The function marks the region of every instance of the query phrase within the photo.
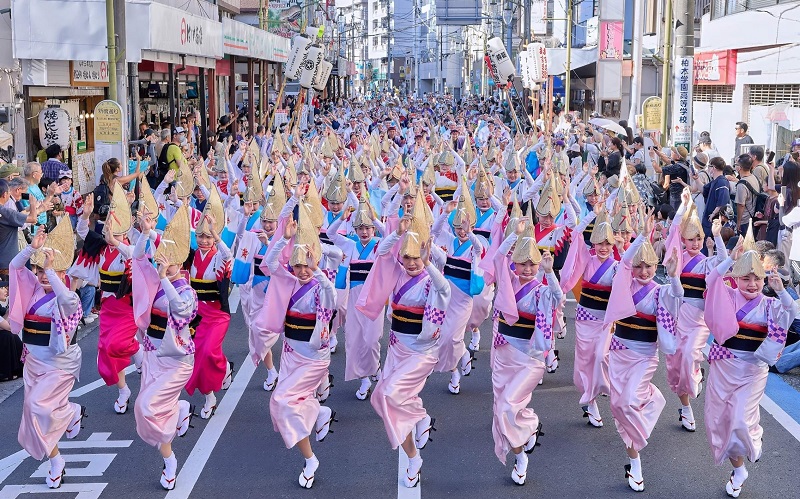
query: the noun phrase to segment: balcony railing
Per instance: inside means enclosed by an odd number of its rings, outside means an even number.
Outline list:
[[[717,19],[729,15],[772,6],[797,2],[799,0],[712,0],[711,7],[711,19]]]

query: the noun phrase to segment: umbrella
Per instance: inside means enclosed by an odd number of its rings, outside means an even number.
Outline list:
[[[589,120],[589,123],[596,126],[601,126],[605,124],[612,123],[614,122],[611,120],[599,117],[596,117]]]
[[[623,127],[618,124],[613,122],[606,123],[608,124],[597,125],[598,127],[603,128],[607,131],[611,131],[616,133],[618,135],[627,136],[627,131]]]

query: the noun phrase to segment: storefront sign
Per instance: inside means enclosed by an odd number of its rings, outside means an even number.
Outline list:
[[[213,20],[188,14],[181,10],[157,3],[150,3],[150,48],[154,50],[219,59],[223,57],[222,42],[222,24]]]
[[[268,18],[267,23],[268,31],[279,36],[290,39],[296,34],[300,32],[300,22],[302,18],[303,10],[305,2],[301,0],[274,0],[268,2]]]
[[[672,129],[672,141],[675,146],[684,146],[687,150],[691,149],[692,135],[692,106],[693,70],[694,66],[692,57],[676,57],[674,68],[675,68],[674,89],[673,93],[674,97]]]
[[[124,146],[124,130],[122,109],[117,102],[109,100],[103,100],[97,104],[94,110],[95,165],[95,179],[102,178],[102,164],[110,158],[116,158],[123,162],[128,161]]]
[[[228,18],[223,18],[223,47],[224,53],[274,62],[287,62],[289,57],[291,41],[285,38]]]
[[[65,109],[58,107],[49,107],[40,111],[38,118],[39,120],[39,137],[43,150],[51,145],[58,144],[62,149],[66,149],[69,145],[70,137],[70,119],[69,115]]]
[[[103,61],[70,61],[70,80],[71,86],[86,86],[107,87],[109,84],[109,78],[108,63]]]
[[[611,59],[622,60],[623,38],[623,33],[624,21],[601,21],[599,24],[599,55],[600,59]]]
[[[735,85],[736,79],[737,50],[726,50],[722,51],[704,52],[695,54],[694,59],[694,84],[699,85]]]
[[[642,129],[647,132],[657,131],[661,130],[661,126],[662,98],[653,96],[645,100],[642,105]]]

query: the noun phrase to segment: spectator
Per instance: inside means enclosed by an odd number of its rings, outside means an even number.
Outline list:
[[[752,161],[752,169],[753,173],[758,179],[762,186],[766,186],[769,173],[768,166],[763,163],[765,152],[763,146],[751,146],[749,149],[749,155]]]
[[[631,157],[631,165],[635,167],[635,166],[639,164],[646,165],[645,159],[644,142],[642,137],[635,137],[632,142],[633,153]],[[646,172],[646,166],[645,169]]]
[[[794,283],[800,281],[800,231],[797,227],[800,223],[800,184],[800,164],[793,160],[784,163],[783,167],[782,186],[782,191],[785,191],[784,198],[779,198],[779,203],[783,212],[782,221],[787,233],[784,237],[791,237],[791,243],[789,253],[793,278]]]
[[[647,176],[647,170],[644,163],[635,163],[635,173],[631,178],[639,193],[641,200],[649,206],[656,206],[656,202],[650,182],[650,180]]]
[[[5,179],[9,181],[22,175],[24,171],[23,168],[18,167],[11,164],[7,163],[0,166],[0,179]]]
[[[95,189],[93,193],[93,213],[97,222],[95,230],[101,234],[105,219],[108,214],[115,183],[118,182],[122,185],[126,184],[138,177],[140,173],[137,165],[137,171],[128,175],[120,175],[122,166],[118,158],[111,158],[102,164],[102,177],[99,184]],[[133,198],[128,201],[132,202]]]
[[[702,152],[706,154],[709,160],[720,156],[716,148],[712,145],[712,141],[709,135],[703,135],[708,132],[701,133],[699,142],[694,151],[698,153]]]
[[[730,202],[730,185],[724,174],[725,166],[724,160],[719,156],[709,160],[709,166],[706,172],[710,175],[711,181],[703,186],[702,194],[705,201],[705,205],[701,219],[701,224],[704,230],[706,239],[713,238],[711,231],[712,221],[721,212],[725,212]]]
[[[670,150],[668,155],[661,151],[656,152],[662,160],[668,164],[661,169],[664,176],[663,187],[670,192],[669,203],[676,211],[681,203],[681,194],[684,188],[688,187],[689,177],[689,167],[687,163],[688,152],[684,146],[679,146]]]
[[[82,197],[72,185],[72,170],[65,170],[59,173],[59,182],[62,189],[61,198],[62,204],[66,213],[70,218],[73,229],[76,228],[77,218],[82,212]]]
[[[45,194],[40,190],[39,184],[43,176],[42,167],[38,162],[28,162],[24,168],[24,175],[29,184],[27,192],[29,199],[35,199],[39,204],[44,204],[44,209],[39,213],[36,222],[37,226],[47,224],[47,211],[53,206],[45,204]],[[23,196],[22,205],[23,208],[27,208],[30,203]],[[36,226],[30,232],[35,235]]]
[[[0,280],[0,382],[13,380],[22,376],[23,365],[21,361],[23,350],[21,338],[16,334],[11,333],[11,328],[9,323],[6,318],[8,310],[8,282],[6,276],[5,280]]]
[[[10,195],[8,182],[4,179],[0,179],[0,279],[4,280],[8,280],[8,270],[10,262],[19,251],[18,242],[18,233],[25,223],[32,223],[36,222],[39,214],[40,206],[39,202],[34,198],[30,200],[30,213],[26,214],[14,209],[10,209],[7,205]]]
[[[25,178],[17,177],[8,182],[10,195],[9,199],[6,203],[6,205],[9,209],[13,209],[21,212],[23,208],[21,202],[23,198],[23,194],[27,194],[28,182]]]
[[[186,141],[183,127],[177,127],[174,134],[165,128],[161,133],[162,143],[162,147],[158,155],[158,160],[155,166],[148,171],[147,180],[152,190],[158,187],[169,169],[178,170],[183,159],[183,152],[181,148],[181,143]]]
[[[605,157],[605,168],[600,170],[609,178],[615,175],[619,176],[621,168],[622,158],[622,154],[624,150],[624,147],[620,139],[615,137],[611,141],[611,145],[605,150],[601,152],[601,155]]]
[[[45,150],[47,156],[47,160],[41,164],[43,175],[44,178],[48,178],[54,181],[58,181],[58,176],[60,171],[69,169],[69,166],[63,163],[63,153],[60,146],[58,144],[54,144],[47,147]]]
[[[762,191],[762,187],[758,179],[752,172],[752,160],[748,154],[741,154],[736,163],[739,175],[739,180],[736,184],[734,202],[736,206],[736,210],[737,222],[740,234],[746,234],[750,221],[754,219],[756,215],[756,195]]]
[[[734,158],[736,158],[743,153],[741,150],[741,146],[745,145],[754,144],[753,139],[747,134],[748,128],[747,123],[741,122],[737,122],[735,129],[736,132]],[[735,160],[731,162],[735,164]]]

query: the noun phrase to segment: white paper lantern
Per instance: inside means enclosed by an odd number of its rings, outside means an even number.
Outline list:
[[[285,76],[292,80],[297,80],[300,75],[303,61],[306,59],[312,40],[308,37],[304,35],[296,35],[292,42],[292,49],[285,67]]]
[[[319,65],[323,59],[323,51],[321,47],[313,45],[308,49],[308,54],[303,64],[299,80],[300,85],[302,88],[309,89],[312,87],[313,79]]]
[[[527,46],[528,59],[528,72],[529,70],[531,80],[536,83],[545,82],[548,78],[548,70],[547,51],[545,45],[541,43],[532,43]]]
[[[39,136],[42,147],[45,149],[51,145],[58,144],[63,149],[68,148],[70,140],[70,119],[69,115],[65,109],[58,107],[49,107],[40,111],[38,119],[39,121]]]
[[[487,44],[487,52],[494,67],[498,80],[497,84],[502,85],[508,82],[515,74],[515,68],[513,63],[507,53],[502,41],[499,37],[494,37],[489,40]]]
[[[328,80],[333,68],[333,65],[330,61],[322,60],[318,67],[313,79],[312,86],[315,90],[319,91],[323,91],[327,84]]]

